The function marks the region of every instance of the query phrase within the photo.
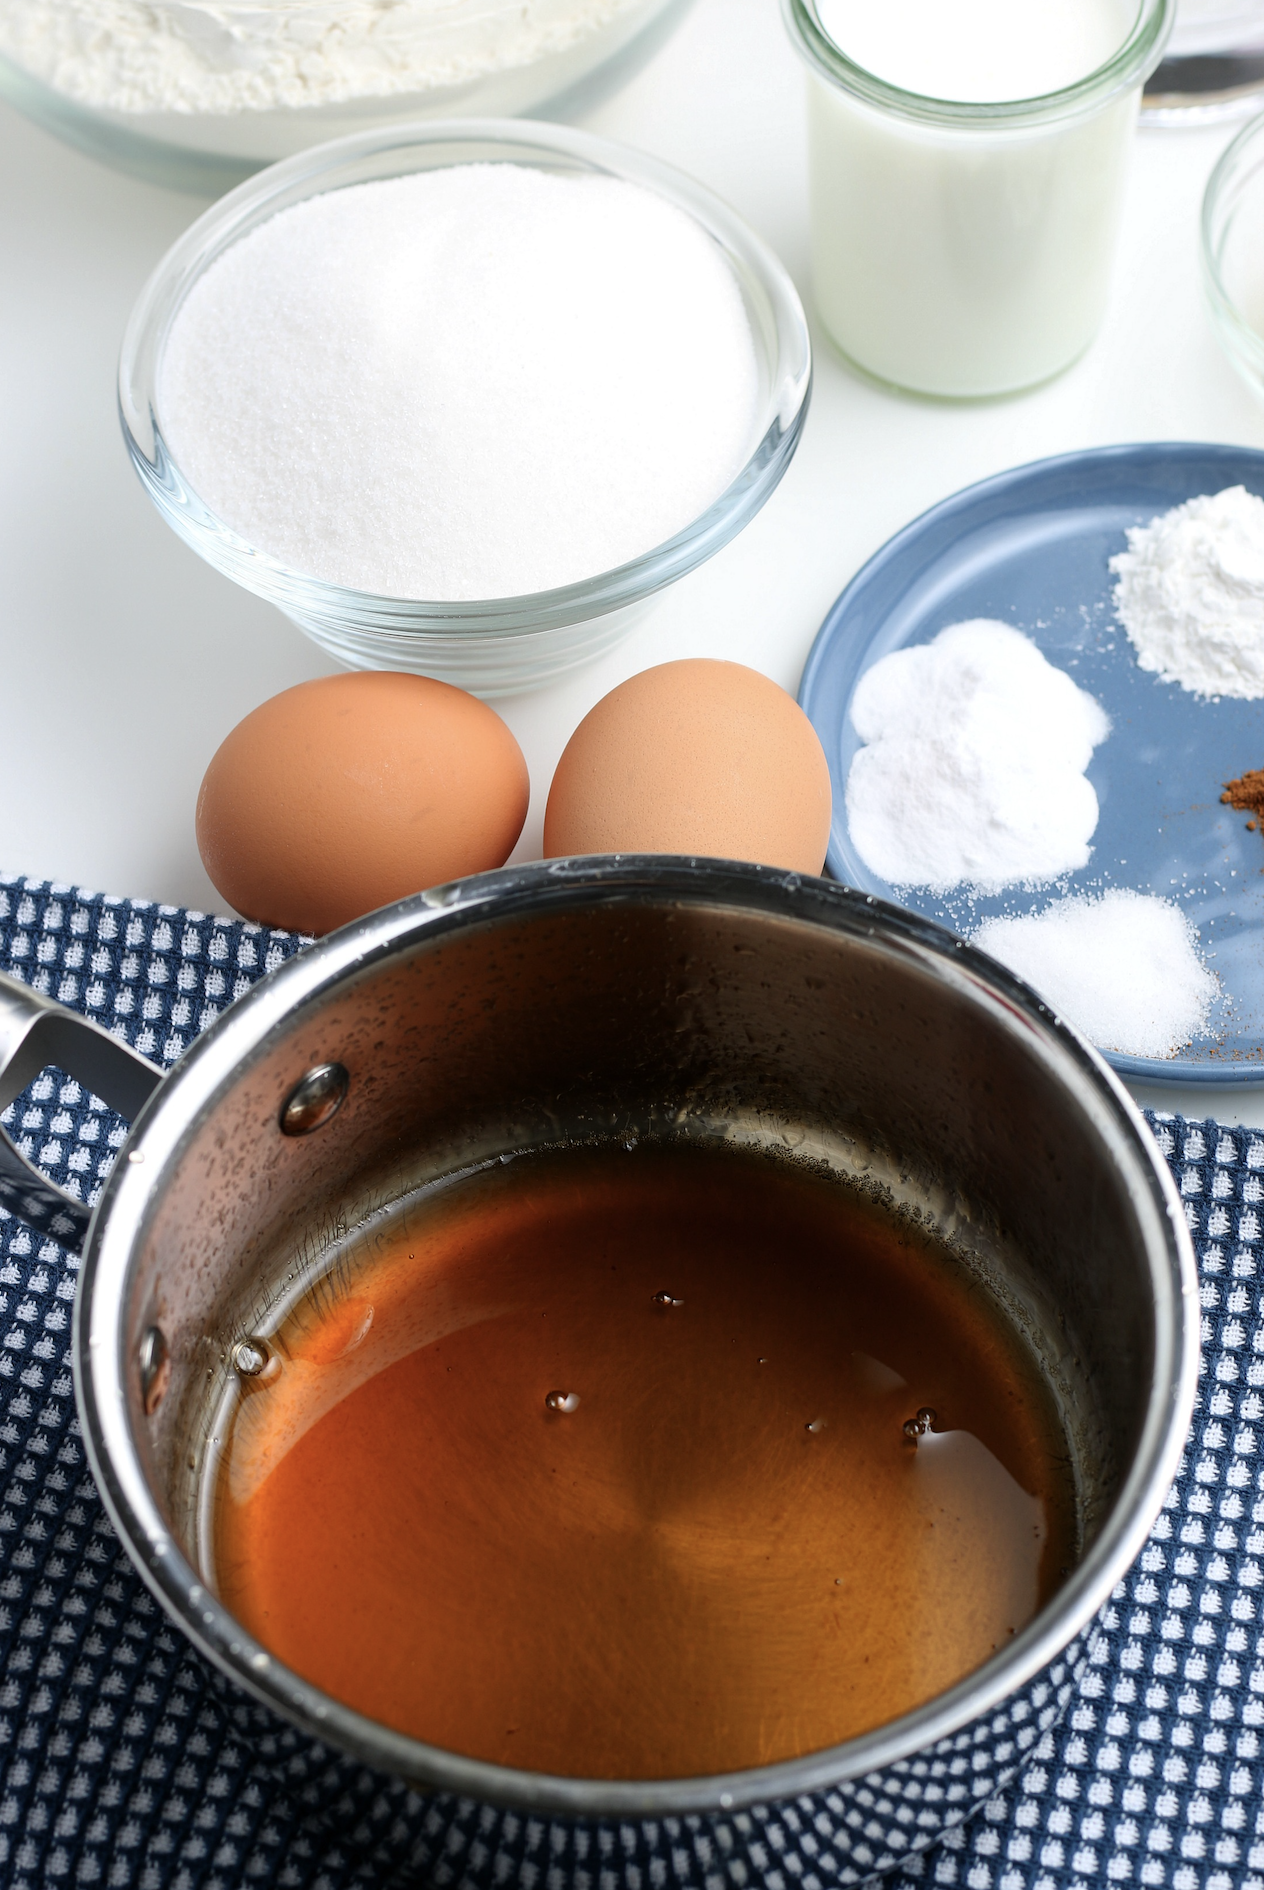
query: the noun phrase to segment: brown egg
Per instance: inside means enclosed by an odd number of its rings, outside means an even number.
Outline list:
[[[398,673],[356,672],[303,683],[266,701],[235,727],[215,754],[202,783],[196,817],[198,846],[208,874],[224,898],[245,917],[277,927],[322,934],[399,897],[504,863],[522,830],[529,798],[528,770],[514,736],[490,707],[455,687],[431,679]]]
[[[828,765],[814,728],[790,695],[760,673],[732,662],[693,658],[664,664],[636,675],[603,698],[580,724],[558,762],[547,805],[544,834],[545,856],[598,852],[668,852],[742,859],[817,875],[823,866],[830,829],[831,793]]]

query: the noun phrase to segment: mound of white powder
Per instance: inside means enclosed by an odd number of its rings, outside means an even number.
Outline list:
[[[1116,889],[1097,897],[1069,897],[1037,914],[989,920],[976,931],[972,942],[1030,984],[1052,1008],[1102,1049],[1143,1057],[1168,1058],[1203,1030],[1220,986],[1199,955],[1197,935],[1181,910],[1168,899]]]
[[[356,0],[0,0],[0,52],[57,90],[93,108],[125,112],[225,113],[328,105],[356,98],[407,94],[463,84],[561,52],[607,26],[637,0]]]
[[[201,499],[254,547],[308,576],[394,597],[441,601],[509,598],[584,580],[650,551],[697,518],[730,483],[754,448],[759,386],[754,342],[735,275],[697,222],[653,192],[612,178],[564,176],[512,164],[469,164],[333,191],[284,210],[228,249],[195,284],[173,324],[157,382],[160,426],[175,462]]]
[[[1084,773],[1094,749],[1109,734],[1110,722],[1096,701],[1046,660],[1032,641],[1004,623],[978,619],[946,628],[929,644],[902,649],[879,660],[861,679],[852,698],[851,719],[863,742],[848,773],[846,804],[852,842],[869,869],[894,885],[919,885],[941,892],[962,884],[990,892],[1015,883],[1043,883],[1086,865],[1099,814],[1097,797]]]
[[[1238,485],[1215,494],[1195,497],[1145,526],[1127,530],[1128,549],[1112,558],[1109,567],[1119,578],[1114,593],[1116,613],[1136,651],[1140,667],[1201,697],[1264,697],[1264,501]]]

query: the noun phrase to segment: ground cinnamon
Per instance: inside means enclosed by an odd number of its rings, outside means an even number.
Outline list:
[[[1246,771],[1242,776],[1226,784],[1220,799],[1223,804],[1231,805],[1237,810],[1251,813],[1255,817],[1247,821],[1247,829],[1254,832],[1264,819],[1264,769]]]

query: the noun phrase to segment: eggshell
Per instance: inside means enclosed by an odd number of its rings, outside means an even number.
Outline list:
[[[243,916],[270,925],[320,935],[408,893],[503,864],[520,835],[530,795],[526,765],[514,737],[492,708],[453,686],[414,675],[360,671],[299,684],[262,704],[234,728],[213,757],[200,789],[196,819],[198,846],[208,874],[223,897]]]
[[[804,713],[785,691],[751,668],[725,661],[693,659],[664,664],[638,674],[605,696],[581,722],[558,763],[545,812],[544,851],[549,856],[596,852],[684,853],[748,860],[816,875],[823,866],[830,830],[831,794],[828,766],[819,739]]]

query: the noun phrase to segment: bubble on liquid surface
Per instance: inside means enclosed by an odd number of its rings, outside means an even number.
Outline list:
[[[578,1393],[555,1389],[546,1393],[544,1401],[546,1408],[552,1411],[565,1414],[573,1413],[579,1407],[580,1399]]]
[[[914,1416],[904,1423],[903,1432],[906,1437],[915,1440],[934,1431],[938,1421],[935,1409],[928,1407],[921,1407]]]
[[[804,1428],[808,1433],[815,1434],[823,1431],[826,1426],[825,1419],[817,1417],[805,1423]]]
[[[684,1299],[672,1295],[668,1290],[661,1290],[652,1295],[652,1304],[668,1308],[681,1307],[684,1303]]]

